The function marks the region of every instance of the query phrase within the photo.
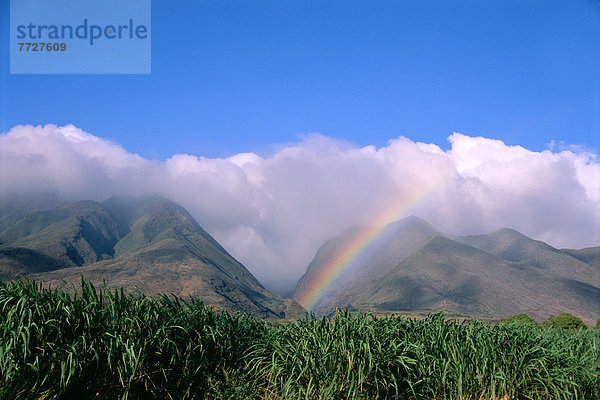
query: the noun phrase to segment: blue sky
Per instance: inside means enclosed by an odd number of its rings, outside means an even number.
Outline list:
[[[122,144],[127,150],[149,158],[164,159],[178,152],[219,158],[242,152],[268,153],[273,144],[295,142],[301,134],[316,132],[362,145],[384,145],[401,134],[415,141],[433,142],[447,148],[446,138],[455,131],[468,135],[490,137],[538,151],[551,141],[584,145],[598,152],[600,141],[600,2],[589,0],[549,1],[256,1],[152,0],[152,73],[148,75],[10,75],[8,55],[9,0],[1,0],[0,131],[5,132],[17,124],[73,124],[86,131]]]

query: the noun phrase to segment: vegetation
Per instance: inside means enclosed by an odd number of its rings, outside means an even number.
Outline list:
[[[552,315],[545,321],[543,323],[544,326],[565,329],[572,329],[576,330],[583,329],[587,329],[587,325],[579,318],[568,313],[563,312],[556,316]]]
[[[57,286],[77,285],[82,273],[92,282],[106,281],[110,286],[134,288],[148,295],[156,295],[158,287],[165,292],[183,296],[191,295],[201,297],[222,308],[244,311],[266,318],[285,316],[291,318],[304,315],[305,310],[296,303],[267,291],[243,265],[236,260],[181,207],[174,203],[159,197],[122,198],[115,196],[101,203],[86,201],[71,203],[45,211],[36,211],[24,217],[0,218],[0,224],[7,218],[8,224],[3,230],[0,226],[0,279],[5,280],[24,275]]]
[[[423,399],[485,399],[502,398],[535,399],[600,399],[600,330],[565,330],[525,324],[485,324],[475,319],[463,322],[447,321],[440,312],[419,320],[393,316],[378,318],[372,315],[340,313],[328,318],[309,317],[294,323],[273,323],[238,313],[217,312],[196,301],[164,296],[153,298],[99,289],[84,281],[78,294],[56,289],[47,289],[30,281],[0,284],[0,399],[25,398],[37,399],[70,398],[136,399],[141,398],[176,399],[198,398],[213,399],[361,399],[390,398]]]
[[[509,323],[518,324],[524,324],[537,325],[537,322],[527,315],[523,313],[519,314],[518,314],[501,319],[501,322],[504,323],[511,324]]]

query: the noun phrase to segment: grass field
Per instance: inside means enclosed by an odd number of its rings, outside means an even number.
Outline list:
[[[0,284],[0,399],[100,398],[105,399],[131,399],[146,398],[169,399],[372,399],[382,398],[436,399],[600,399],[600,329],[565,330],[522,324],[488,324],[475,320],[459,322],[446,320],[440,312],[419,320],[393,316],[381,317],[340,313],[334,317],[320,319],[309,317],[289,324],[256,319],[244,314],[213,311],[198,301],[165,296],[154,298],[97,288],[84,281],[80,293],[44,288],[30,281]]]

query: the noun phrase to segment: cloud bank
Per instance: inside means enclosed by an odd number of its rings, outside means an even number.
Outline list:
[[[0,198],[53,196],[64,201],[91,199],[101,201],[113,195],[159,194],[176,201],[190,211],[203,227],[248,268],[267,288],[283,293],[292,289],[320,245],[355,224],[369,222],[412,196],[414,200],[409,208],[401,208],[397,218],[412,214],[422,217],[440,230],[453,234],[487,233],[503,227],[511,227],[527,235],[559,247],[577,248],[600,245],[600,164],[597,155],[575,147],[571,150],[534,152],[519,146],[509,146],[498,140],[453,133],[448,139],[452,148],[444,150],[434,144],[417,143],[403,137],[392,140],[384,148],[360,147],[317,134],[306,135],[298,143],[284,146],[267,156],[245,153],[222,159],[207,158],[197,155],[177,154],[164,161],[149,160],[128,152],[118,144],[70,126],[17,126],[0,136]]]

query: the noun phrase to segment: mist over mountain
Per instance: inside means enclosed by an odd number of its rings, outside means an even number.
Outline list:
[[[489,232],[508,226],[557,248],[578,248],[596,246],[600,243],[600,166],[597,151],[555,142],[545,150],[532,150],[491,138],[448,132],[448,143],[424,143],[401,136],[412,132],[390,132],[390,141],[381,145],[359,145],[317,133],[304,135],[291,143],[278,144],[254,153],[246,152],[219,158],[209,157],[197,148],[186,148],[185,152],[158,159],[138,154],[107,137],[101,137],[72,125],[22,125],[0,134],[0,202],[13,199],[18,208],[28,205],[29,211],[41,210],[84,199],[103,202],[108,194],[127,196],[158,194],[181,205],[267,288],[282,294],[292,290],[317,250],[325,241],[353,226],[366,224],[408,199],[414,200],[403,215],[417,214],[442,231],[455,235]],[[7,214],[0,209],[0,221]]]
[[[184,208],[161,197],[123,197],[115,196],[101,203],[88,200],[69,203],[49,209],[39,209],[39,204],[3,203],[0,229],[0,278],[4,280],[25,276],[54,285],[77,284],[82,274],[95,283],[105,281],[110,286],[122,286],[149,294],[166,293],[198,297],[217,307],[248,311],[263,317],[300,316],[304,311],[297,303],[268,292],[251,273],[206,232]],[[420,218],[412,216],[387,225],[368,246],[364,247],[311,308],[323,314],[340,307],[374,310],[380,312],[424,312],[443,309],[460,314],[487,317],[499,317],[524,312],[539,320],[562,311],[574,313],[590,323],[600,314],[600,246],[581,249],[559,249],[510,229],[503,229],[484,235],[457,236],[445,234]],[[329,240],[320,247],[292,295],[300,302],[305,292],[321,275],[323,267],[348,249],[348,244],[363,236],[368,227],[357,226]]]
[[[171,293],[182,297],[193,296],[217,307],[246,311],[262,317],[291,318],[302,314],[304,310],[292,300],[282,298],[266,290],[247,269],[227,252],[215,239],[204,230],[183,207],[159,197],[141,197],[133,198],[113,197],[101,203],[88,200],[65,204],[55,208],[30,212],[17,211],[10,213],[10,206],[4,209],[0,239],[0,278],[4,280],[25,276],[55,286],[72,283],[78,284],[81,274],[96,284],[103,282],[112,287],[123,287],[148,294]]]
[[[570,312],[593,324],[600,314],[600,247],[579,250],[557,249],[543,242],[532,239],[512,229],[503,229],[486,235],[466,236],[453,236],[444,234],[417,217],[409,217],[387,226],[374,243],[367,247],[365,252],[346,266],[345,270],[324,292],[311,309],[326,314],[337,307],[385,312],[425,312],[443,309],[457,314],[496,318],[524,312],[539,320],[560,312]],[[359,237],[361,228],[354,228],[325,243],[319,250],[298,283],[293,297],[302,302],[315,283],[322,279],[323,270],[331,263],[332,258]]]

